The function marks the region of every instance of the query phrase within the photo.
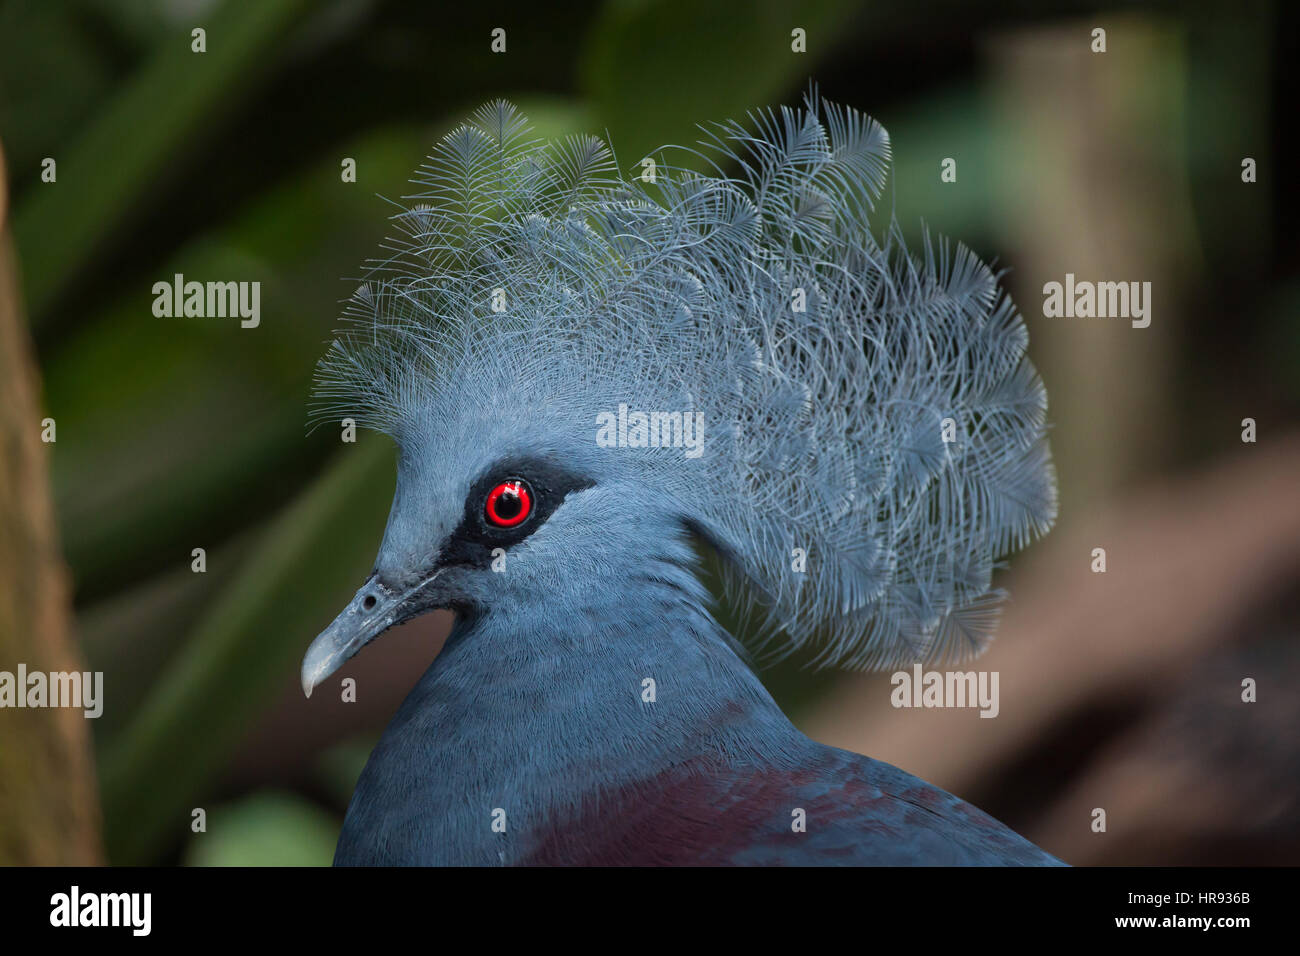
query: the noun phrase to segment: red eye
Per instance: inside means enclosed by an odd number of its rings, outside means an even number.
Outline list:
[[[511,480],[496,485],[488,494],[485,505],[485,513],[488,521],[495,526],[506,528],[517,526],[527,519],[532,510],[533,505],[531,493],[526,483],[518,480]]]

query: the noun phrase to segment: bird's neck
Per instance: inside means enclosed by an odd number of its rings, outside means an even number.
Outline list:
[[[524,851],[523,840],[559,807],[572,807],[678,765],[764,764],[798,752],[808,741],[795,730],[704,607],[704,593],[686,568],[649,570],[643,561],[639,571],[566,592],[563,606],[507,604],[515,611],[500,610],[459,618],[445,647],[400,708],[371,757],[356,790],[340,844],[340,860],[412,862],[412,858],[374,848],[434,847],[418,861],[494,863]],[[488,829],[490,815],[501,812],[513,821],[502,835]]]
[[[543,749],[554,763],[590,766],[608,760],[610,772],[626,769],[628,754],[648,754],[653,747],[691,757],[702,748],[764,752],[764,737],[789,730],[789,723],[738,651],[738,645],[702,607],[665,587],[639,587],[635,594],[611,593],[603,605],[571,607],[553,615],[493,613],[459,620],[443,652],[407,701],[435,719],[442,731],[464,739],[487,735],[511,759]]]
[[[470,761],[482,773],[512,778],[520,786],[559,786],[569,774],[588,783],[616,784],[647,766],[714,753],[757,756],[782,749],[784,738],[797,734],[738,651],[738,646],[705,609],[706,594],[685,562],[649,563],[641,561],[635,570],[566,594],[565,603],[552,605],[544,594],[534,606],[510,603],[507,608],[459,618],[446,646],[400,709],[385,737],[415,739],[450,772]]]

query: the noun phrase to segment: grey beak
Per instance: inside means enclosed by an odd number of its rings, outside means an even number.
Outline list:
[[[301,671],[301,686],[307,698],[316,686],[332,674],[363,647],[385,630],[411,616],[407,610],[409,600],[436,577],[437,573],[407,591],[394,591],[379,580],[377,574],[372,574],[345,608],[324,631],[315,638],[304,656]]]

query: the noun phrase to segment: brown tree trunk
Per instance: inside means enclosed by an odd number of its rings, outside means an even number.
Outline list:
[[[78,671],[84,668],[70,634],[69,580],[59,547],[50,489],[47,449],[42,441],[38,376],[21,307],[15,255],[9,232],[4,160],[0,150],[0,670],[15,674],[21,662],[29,672]],[[0,864],[90,864],[102,862],[98,802],[91,755],[89,725],[80,708],[0,708]]]

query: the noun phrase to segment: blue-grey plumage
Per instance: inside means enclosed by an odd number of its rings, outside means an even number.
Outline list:
[[[816,645],[818,663],[868,667],[967,659],[985,647],[997,620],[994,562],[1052,524],[1056,497],[1045,437],[1045,391],[1025,356],[1025,327],[989,269],[967,251],[928,242],[919,259],[905,253],[895,225],[878,241],[867,226],[888,169],[888,138],[875,122],[810,96],[802,110],[784,109],[705,131],[711,175],[686,171],[659,155],[653,176],[622,181],[599,139],[540,146],[508,103],[492,104],[445,138],[415,180],[427,188],[396,220],[404,234],[348,307],[350,321],[321,364],[319,417],[351,416],[392,434],[400,449],[397,492],[373,574],[303,660],[306,692],[388,626],[439,606],[458,613],[449,643],[405,702],[369,760],[349,807],[336,863],[1048,863],[1057,862],[986,815],[898,769],[811,742],[790,724],[756,678],[739,643],[715,622],[695,564],[694,540],[721,555],[732,599],[758,609],[758,645],[771,653]]]

